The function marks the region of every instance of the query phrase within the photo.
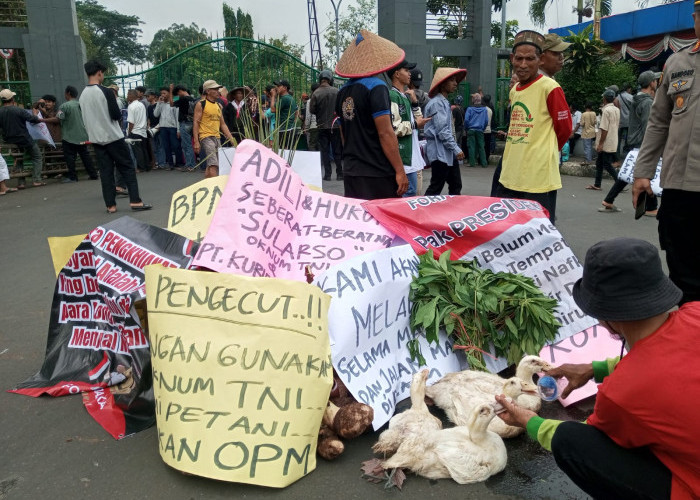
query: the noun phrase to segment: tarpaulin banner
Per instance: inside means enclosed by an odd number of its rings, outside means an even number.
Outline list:
[[[307,266],[315,273],[356,255],[391,246],[393,234],[382,226],[362,208],[361,201],[310,190],[285,161],[255,141],[244,140],[237,148],[228,182],[195,260],[196,265],[225,273],[304,280]]]
[[[129,217],[124,217],[93,229],[79,245],[58,275],[52,304],[45,360],[39,372],[10,391],[36,397],[42,395],[61,396],[84,392],[84,403],[89,413],[114,437],[118,439],[152,426],[155,418],[151,376],[149,343],[142,329],[134,304],[145,297],[144,266],[157,263],[169,267],[189,267],[197,246],[186,238]]]
[[[430,196],[365,202],[363,206],[381,223],[409,243],[420,254],[432,249],[436,256],[450,249],[452,259],[476,260],[482,268],[521,274],[532,278],[541,290],[560,302],[554,314],[562,325],[555,343],[597,324],[596,320],[583,313],[574,302],[572,295],[573,284],[581,277],[582,265],[573,253],[558,230],[551,223],[539,204],[533,201],[525,200],[467,196]],[[505,360],[494,361],[488,357],[484,359],[489,370],[498,371],[506,367]]]
[[[146,270],[147,300],[160,455],[167,464],[182,471],[211,478],[274,487],[285,487],[315,469],[317,435],[333,382],[328,332],[328,310],[330,297],[314,286],[301,282],[171,269],[150,265]]]
[[[409,300],[409,290],[413,277],[417,274],[418,258],[409,245],[402,245],[357,256],[333,267],[316,277],[315,284],[333,297],[329,314],[329,329],[333,362],[336,372],[357,400],[374,408],[373,429],[377,429],[390,420],[397,403],[410,395],[410,386],[413,373],[424,368],[429,368],[429,383],[433,383],[446,374],[466,368],[459,360],[466,360],[462,354],[454,354],[444,331],[440,333],[439,344],[429,344],[423,335],[417,335],[427,364],[422,368],[417,361],[412,361],[406,343],[415,337],[410,325],[411,304]]]
[[[618,179],[631,184],[634,182],[634,170],[639,149],[635,148],[630,151],[625,158],[625,159],[618,172]],[[662,196],[662,189],[660,185],[660,174],[662,166],[662,158],[660,158],[658,162],[655,174],[650,182],[653,193],[657,196]]]

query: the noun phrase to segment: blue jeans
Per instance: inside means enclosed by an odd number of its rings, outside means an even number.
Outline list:
[[[177,136],[177,129],[174,127],[161,127],[159,133],[162,145],[165,152],[166,164],[172,168],[176,164],[181,164],[181,160],[180,141]]]
[[[155,157],[155,161],[156,165],[161,166],[165,163],[165,153],[162,142],[160,136],[160,131],[153,136],[153,145]]]
[[[584,150],[584,154],[586,161],[590,162],[592,159],[593,146],[594,138],[589,138],[591,139],[582,139],[583,143]]]
[[[406,174],[408,179],[409,184],[407,192],[402,197],[409,197],[417,195],[417,176],[418,172],[414,172]]]
[[[193,122],[180,122],[180,140],[185,159],[185,165],[189,168],[193,168],[196,162],[192,142],[192,136]]]

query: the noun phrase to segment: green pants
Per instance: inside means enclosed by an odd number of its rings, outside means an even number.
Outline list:
[[[484,142],[484,135],[483,131],[469,129],[467,133],[468,155],[470,167],[474,167],[476,163],[476,157],[478,153],[479,162],[482,167],[487,167],[488,163],[485,155]]]

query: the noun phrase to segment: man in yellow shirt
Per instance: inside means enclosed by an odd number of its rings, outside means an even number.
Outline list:
[[[212,80],[206,80],[203,85],[203,91],[205,98],[195,105],[193,124],[194,152],[198,154],[202,152],[206,166],[205,178],[218,176],[218,150],[221,146],[219,137],[222,132],[228,141],[233,145],[233,138],[223,118],[222,108],[218,101],[220,96],[219,91],[222,87]]]
[[[538,73],[544,38],[541,34],[525,29],[516,35],[511,60],[518,82],[510,91],[511,115],[499,184],[495,191],[497,197],[528,199],[538,202],[549,212],[550,219],[553,223],[555,219],[557,189],[561,188],[559,169],[559,152],[571,135],[571,117],[564,93],[557,82]]]

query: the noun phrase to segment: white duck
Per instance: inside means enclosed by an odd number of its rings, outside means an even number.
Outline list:
[[[494,404],[495,400],[494,396],[498,394],[503,394],[515,401],[524,394],[537,394],[537,389],[536,385],[522,380],[516,377],[508,379],[501,379],[502,384],[499,390],[492,392],[485,390],[466,390],[454,395],[449,407],[443,408],[447,416],[455,425],[460,426],[468,425],[469,412],[474,408],[484,404]],[[495,418],[489,425],[488,429],[503,438],[511,438],[521,434],[525,429],[505,424],[500,418]],[[461,405],[455,405],[457,401]]]
[[[427,369],[413,374],[410,390],[411,408],[401,413],[394,415],[389,422],[388,429],[381,433],[373,448],[376,453],[392,454],[397,450],[402,442],[408,437],[429,430],[438,430],[442,428],[442,422],[430,413],[425,402],[426,381],[429,373]]]
[[[504,379],[495,374],[472,370],[464,370],[464,371],[447,374],[437,382],[426,389],[426,394],[440,407],[450,406],[452,394],[460,394],[465,391],[470,392],[474,391],[489,392],[494,395],[500,393]],[[516,370],[516,377],[533,385],[533,375],[550,369],[553,367],[540,357],[532,355],[526,355],[519,363]],[[524,393],[519,396],[516,401],[519,405],[536,412],[541,408],[541,399],[536,395]]]
[[[447,429],[429,431],[408,437],[401,445],[393,456],[382,464],[386,470],[399,467],[406,468],[426,478],[437,479],[450,477],[460,484],[465,484],[483,481],[504,469],[507,462],[507,453],[502,439],[496,434],[488,430],[489,424],[494,418],[495,412],[492,404],[482,404],[474,409],[469,416],[467,428],[460,426]],[[455,405],[460,416],[464,419],[464,411],[460,402],[456,400]]]

